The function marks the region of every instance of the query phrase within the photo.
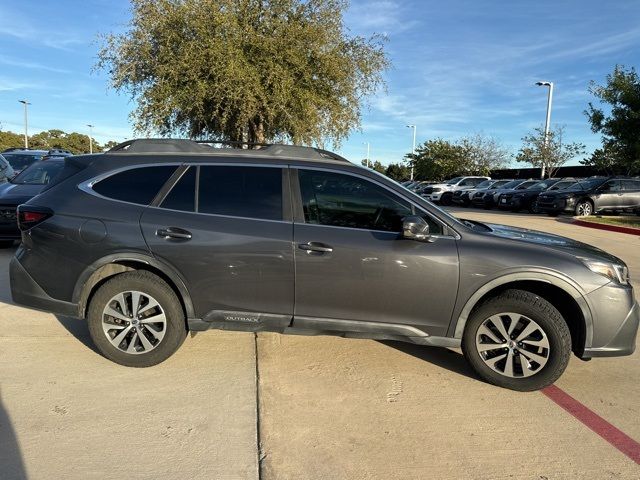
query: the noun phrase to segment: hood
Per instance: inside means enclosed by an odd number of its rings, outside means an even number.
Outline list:
[[[618,263],[625,263],[616,257],[598,248],[569,238],[543,232],[497,224],[484,224],[492,230],[486,234],[508,239],[521,241],[557,249],[576,256],[580,256],[598,259]]]
[[[9,183],[0,184],[0,203],[5,204],[13,204],[18,205],[26,202],[35,196],[38,195],[45,185],[25,185]]]

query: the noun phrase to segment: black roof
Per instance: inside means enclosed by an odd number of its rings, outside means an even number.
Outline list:
[[[253,157],[286,158],[302,160],[337,162],[350,163],[346,159],[332,152],[317,148],[292,145],[270,144],[253,144],[240,142],[210,141],[196,141],[185,139],[152,138],[154,139],[136,139],[127,141],[117,145],[103,154],[108,155],[133,154],[183,154],[228,155]],[[259,148],[237,148],[245,145]]]

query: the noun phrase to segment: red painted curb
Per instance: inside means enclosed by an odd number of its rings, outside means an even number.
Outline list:
[[[575,219],[571,222],[577,225],[597,229],[611,231],[639,236],[640,236],[640,229],[631,227],[627,227],[612,225],[598,223],[585,221]]]
[[[640,465],[640,444],[591,410],[555,385],[552,385],[543,389],[542,393],[578,420],[636,463]]]

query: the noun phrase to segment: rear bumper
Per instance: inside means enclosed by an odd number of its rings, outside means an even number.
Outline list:
[[[631,355],[635,351],[637,334],[640,323],[640,305],[635,300],[632,287],[615,286],[610,284],[604,286],[588,295],[589,300],[594,307],[593,316],[593,335],[591,346],[585,348],[582,358],[602,357]]]
[[[46,311],[55,314],[78,317],[78,304],[63,301],[52,298],[42,289],[28,273],[15,257],[11,260],[10,267],[10,282],[12,298],[15,303],[31,308]]]

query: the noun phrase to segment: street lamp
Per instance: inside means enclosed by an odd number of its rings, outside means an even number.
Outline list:
[[[30,103],[26,100],[19,100],[19,103],[22,103],[24,106],[24,139],[25,149],[28,149],[28,108],[27,108]]]
[[[368,142],[362,142],[364,143],[362,144],[367,146],[366,165],[368,167],[370,167],[370,143]]]
[[[412,154],[415,156],[416,135],[416,125],[406,125],[407,128],[411,128],[413,131]],[[414,180],[414,164],[412,159],[411,165],[410,176],[410,180]]]
[[[92,129],[94,126],[95,125],[88,124],[87,125],[89,128],[89,136],[90,150],[90,154],[92,154],[93,153],[92,148]]]
[[[545,127],[544,140],[544,145],[546,149],[548,147],[549,137],[550,122],[551,112],[553,93],[554,83],[546,81],[535,82],[537,86],[542,86],[549,87],[548,94],[547,107]],[[543,162],[541,173],[541,178],[545,179],[544,178],[545,174],[545,166]]]

